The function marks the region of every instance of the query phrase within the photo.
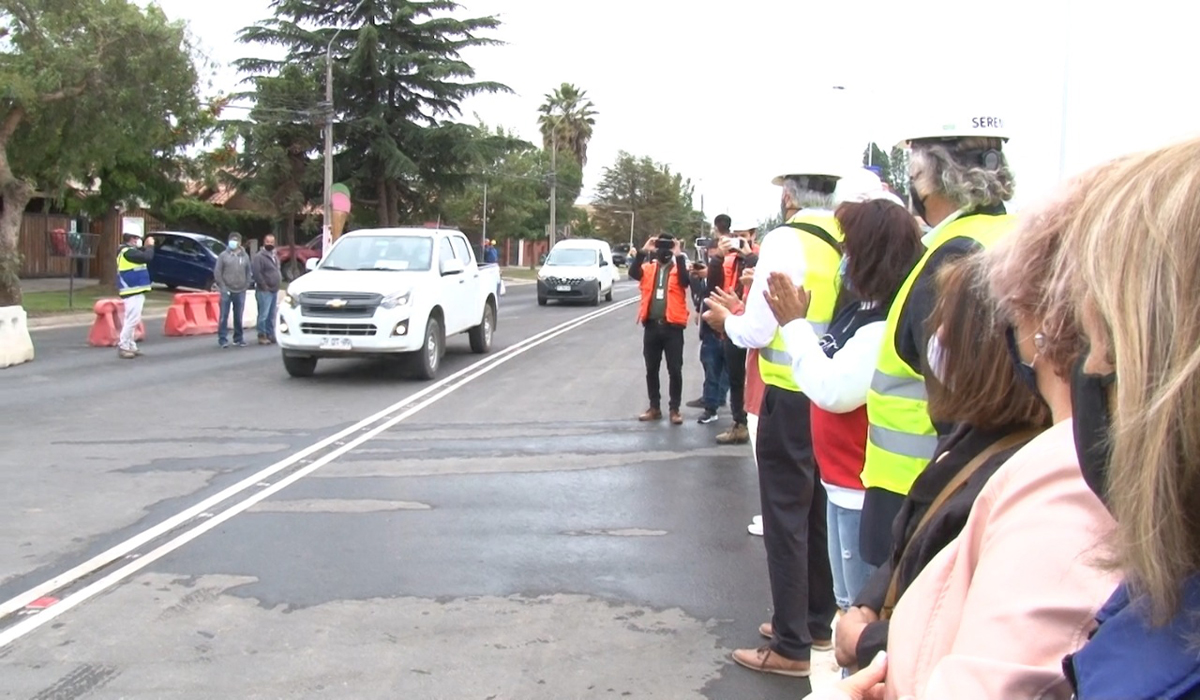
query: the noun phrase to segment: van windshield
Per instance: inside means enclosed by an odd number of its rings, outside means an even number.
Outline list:
[[[579,249],[554,248],[551,252],[546,261],[545,265],[564,266],[577,266],[582,267],[593,266],[597,264],[597,253],[595,250]]]

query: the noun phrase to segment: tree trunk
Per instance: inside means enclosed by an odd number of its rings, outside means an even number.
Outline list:
[[[395,227],[399,226],[399,189],[395,181],[387,180],[389,210],[387,227]]]
[[[19,276],[21,263],[19,251],[19,237],[24,211],[32,197],[32,189],[25,183],[14,179],[0,186],[0,195],[3,199],[3,208],[0,212],[0,306],[20,305],[22,301]]]
[[[377,208],[377,224],[381,227],[386,227],[390,210],[389,196],[389,192],[385,178],[380,178],[377,182],[378,199]]]

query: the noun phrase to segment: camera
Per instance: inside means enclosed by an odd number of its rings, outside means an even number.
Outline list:
[[[674,251],[676,240],[668,234],[663,235],[658,237],[655,244],[656,250],[660,252],[670,252]]]

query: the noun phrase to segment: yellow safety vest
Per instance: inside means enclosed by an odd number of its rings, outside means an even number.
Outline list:
[[[793,232],[799,236],[804,250],[805,268],[803,286],[812,296],[807,318],[819,335],[824,333],[833,317],[840,286],[839,273],[841,258],[840,246],[844,236],[836,219],[830,214],[815,214],[802,211],[795,215],[785,224],[809,224],[824,230],[839,245],[838,249],[814,233],[798,229]],[[778,328],[771,342],[759,351],[759,368],[761,377],[765,384],[794,392],[802,391],[793,378],[791,357],[787,351],[781,332]]]
[[[123,246],[119,249],[117,263],[117,283],[119,296],[124,297],[149,292],[152,288],[151,278],[147,266],[143,263],[134,263],[127,260],[124,254],[131,246]]]
[[[896,347],[899,322],[912,287],[930,258],[942,245],[954,238],[968,238],[986,248],[1011,230],[1015,216],[975,214],[958,217],[935,230],[927,250],[900,288],[888,314],[885,337],[891,341],[883,344],[868,396],[867,404],[869,424],[868,442],[862,480],[867,488],[880,488],[896,494],[907,495],[913,482],[935,455],[938,437],[928,412],[928,402],[924,378],[901,358]]]

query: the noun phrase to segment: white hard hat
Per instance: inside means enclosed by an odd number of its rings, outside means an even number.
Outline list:
[[[949,119],[928,119],[911,130],[908,136],[900,141],[898,146],[905,147],[913,141],[927,139],[953,139],[977,137],[982,138],[995,138],[1007,141],[1010,133],[1003,117],[997,116],[993,113],[982,113],[969,116],[956,116]]]
[[[772,184],[776,186],[782,186],[786,178],[791,177],[813,176],[822,177],[841,178],[846,169],[828,165],[819,165],[817,166],[810,166],[811,169],[804,169],[791,171],[775,176],[772,180]]]
[[[838,181],[834,196],[834,205],[849,201],[864,201],[875,198],[887,192],[883,182],[876,173],[865,168],[860,168],[849,172]]]
[[[739,221],[729,229],[733,232],[751,231],[759,228],[759,224],[757,222],[745,221]]]
[[[139,239],[143,239],[144,237],[142,233],[137,231],[126,231],[123,233],[123,237],[134,237]]]

